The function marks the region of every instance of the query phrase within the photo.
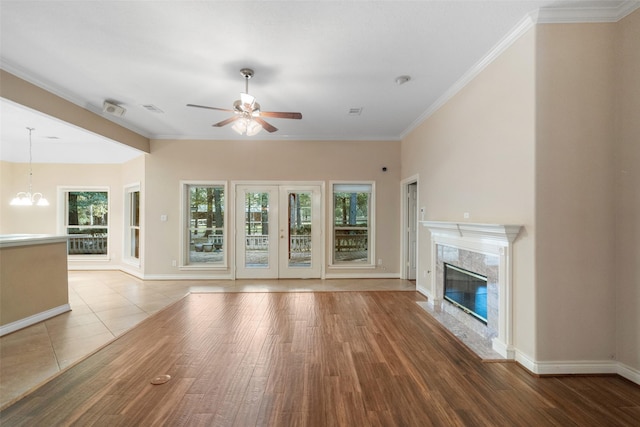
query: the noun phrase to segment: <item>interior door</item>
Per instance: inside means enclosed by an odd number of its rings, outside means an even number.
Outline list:
[[[409,280],[416,280],[417,236],[417,227],[418,223],[417,216],[417,183],[412,183],[408,185],[407,198],[407,245],[408,243],[407,252],[407,265],[406,278]]]
[[[236,189],[236,278],[320,278],[321,273],[323,246],[321,230],[321,195],[320,186],[281,185],[238,185]]]

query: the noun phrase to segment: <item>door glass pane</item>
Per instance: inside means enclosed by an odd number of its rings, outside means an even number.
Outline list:
[[[269,238],[269,193],[263,192],[247,192],[245,195],[245,254],[245,267],[250,268],[265,268],[269,266],[269,247],[270,243]]]
[[[311,192],[290,192],[288,195],[288,225],[289,229],[288,252],[288,259],[289,267],[311,267],[311,238],[312,234],[311,207]]]

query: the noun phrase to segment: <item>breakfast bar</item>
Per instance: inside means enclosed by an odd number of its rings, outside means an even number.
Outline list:
[[[10,235],[0,235],[0,336],[7,334],[50,318],[70,310],[68,294],[67,251],[67,236],[34,234],[14,234]]]

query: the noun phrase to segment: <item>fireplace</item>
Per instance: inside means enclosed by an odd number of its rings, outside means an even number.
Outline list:
[[[467,329],[476,333],[486,339],[491,340],[499,335],[499,302],[500,298],[499,279],[499,270],[500,260],[499,256],[465,247],[459,242],[440,242],[435,245],[435,291],[433,299],[437,309],[451,316]],[[476,300],[480,304],[480,308],[476,310]]]
[[[420,221],[431,233],[431,259],[425,263],[431,267],[428,272],[430,280],[425,284],[418,284],[418,291],[427,296],[429,305],[435,310],[443,312],[453,317],[466,328],[473,331],[490,341],[492,349],[504,358],[511,359],[515,357],[513,346],[512,267],[512,244],[517,237],[522,227],[517,225],[458,223],[435,221]]]
[[[444,263],[444,299],[448,301],[466,313],[476,318],[486,325],[487,323],[487,277],[471,271],[446,263]]]

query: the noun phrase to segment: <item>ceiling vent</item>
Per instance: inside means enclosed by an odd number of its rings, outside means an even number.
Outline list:
[[[104,101],[103,106],[103,112],[106,113],[119,117],[121,117],[126,113],[126,109],[112,102],[108,101]]]
[[[357,116],[361,115],[362,110],[361,106],[360,108],[350,108],[348,114],[348,115],[353,116]]]

